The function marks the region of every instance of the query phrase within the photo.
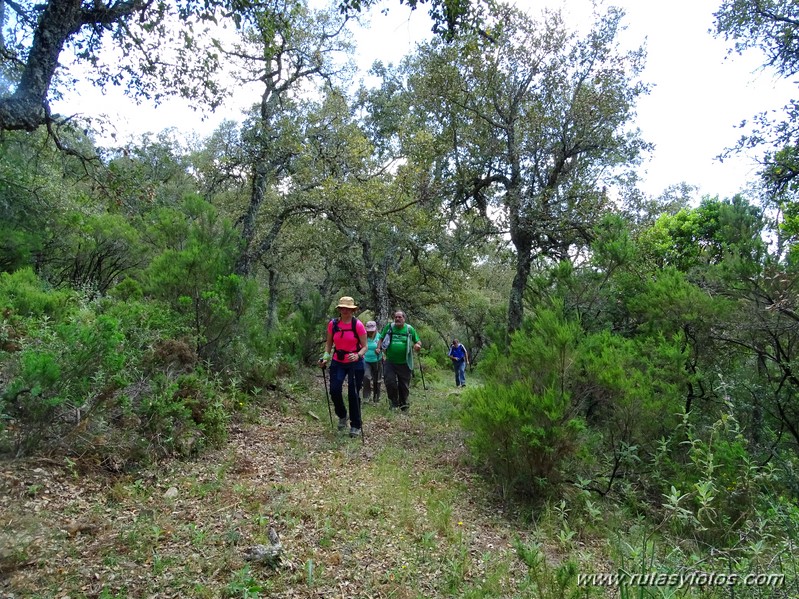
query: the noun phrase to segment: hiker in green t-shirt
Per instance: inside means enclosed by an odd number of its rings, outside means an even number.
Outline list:
[[[418,334],[413,327],[405,323],[405,315],[403,311],[396,311],[394,315],[394,322],[386,325],[381,333],[381,344],[384,354],[384,364],[383,375],[391,409],[401,409],[404,413],[409,409],[408,400],[411,378],[413,370],[413,351],[418,352],[422,346]]]

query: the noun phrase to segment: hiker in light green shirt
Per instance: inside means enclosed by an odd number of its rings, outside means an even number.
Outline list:
[[[403,311],[396,311],[394,315],[394,322],[386,325],[381,333],[381,345],[385,355],[383,374],[391,409],[401,409],[404,413],[409,409],[408,400],[411,378],[413,370],[413,351],[417,352],[423,347],[418,335],[413,327],[405,322],[405,315]]]
[[[365,373],[363,381],[363,397],[364,401],[372,401],[379,404],[381,387],[380,379],[382,378],[382,362],[380,342],[380,334],[377,333],[377,325],[375,321],[369,321],[364,325],[367,332],[367,351],[364,356],[365,366]]]

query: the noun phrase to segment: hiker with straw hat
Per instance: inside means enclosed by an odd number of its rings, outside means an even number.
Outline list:
[[[343,383],[346,378],[348,382],[348,397],[350,437],[359,437],[362,433],[362,424],[359,394],[363,380],[365,367],[363,357],[367,350],[367,338],[365,326],[353,316],[358,307],[352,297],[344,296],[338,302],[339,317],[328,322],[324,356],[318,362],[323,369],[330,363],[330,393],[338,420],[338,430],[346,429],[348,412],[343,400]]]

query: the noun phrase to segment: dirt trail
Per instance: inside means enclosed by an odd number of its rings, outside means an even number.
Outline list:
[[[298,399],[271,400],[261,411],[258,423],[233,425],[227,446],[190,461],[172,461],[132,474],[119,476],[97,471],[78,472],[70,463],[36,460],[0,463],[0,597],[419,597],[458,596],[458,590],[482,584],[499,567],[505,580],[493,582],[509,591],[522,573],[509,545],[516,532],[467,464],[462,432],[444,417],[453,399],[451,391],[417,393],[410,416],[389,412],[385,406],[364,405],[365,443],[331,430],[321,385]],[[276,571],[247,563],[244,558],[245,548],[265,541],[270,526],[278,532],[284,549],[283,563]]]

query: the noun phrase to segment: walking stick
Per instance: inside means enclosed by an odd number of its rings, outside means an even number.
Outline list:
[[[424,377],[421,359],[421,353],[420,353],[418,361],[419,361],[419,368],[421,375],[422,380],[423,388],[426,392],[426,387]]]
[[[360,390],[357,390],[357,387],[356,387],[358,399],[358,407],[360,415],[361,423],[361,432],[362,444],[365,445],[364,421],[362,407]],[[353,373],[353,377],[355,376]]]
[[[386,398],[388,410],[391,411],[392,406],[390,397],[388,391],[388,386],[386,380],[385,371],[385,367],[386,361],[384,356],[381,356],[382,364],[382,371],[381,375],[383,380],[383,392]]]
[[[357,384],[356,374],[351,369],[347,375],[347,379],[348,389],[350,389],[350,385],[354,386],[356,393],[358,405],[358,410],[360,415],[361,425],[361,433],[362,443],[365,444],[365,439],[363,423],[363,415],[361,399],[361,388]],[[361,386],[362,388],[363,379],[361,382]]]
[[[333,429],[332,411],[326,378],[325,370],[326,372],[326,366],[323,366],[322,368],[324,384],[327,402],[330,420],[331,425],[331,429]]]

